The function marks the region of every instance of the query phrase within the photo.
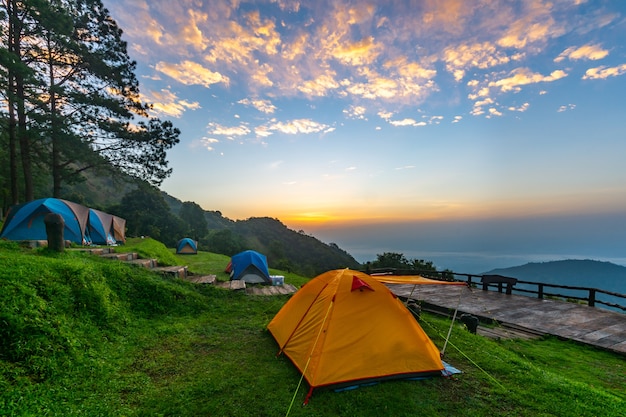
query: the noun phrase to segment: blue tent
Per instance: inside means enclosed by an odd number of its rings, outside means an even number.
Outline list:
[[[92,244],[112,245],[116,244],[116,240],[113,235],[113,215],[94,209],[89,209],[88,238]]]
[[[60,199],[52,198],[44,198],[11,207],[8,213],[3,226],[2,231],[0,231],[0,238],[17,241],[26,240],[47,240],[47,236],[44,218],[47,214],[52,213],[61,215],[65,223],[64,230],[64,239],[83,245],[86,241],[85,237],[89,214],[89,209],[79,204]]]
[[[249,283],[254,283],[271,284],[266,256],[255,251],[251,250],[246,250],[231,257],[231,280],[243,280]]]
[[[176,246],[176,254],[197,254],[198,249],[197,242],[190,238],[184,238],[179,240]]]

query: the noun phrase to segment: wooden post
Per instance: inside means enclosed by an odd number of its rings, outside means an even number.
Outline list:
[[[538,283],[538,297],[539,299],[543,299],[543,289],[544,287],[542,283]]]
[[[595,305],[596,290],[594,289],[589,289],[589,299],[588,304],[590,307],[594,307]]]
[[[44,221],[46,228],[47,237],[48,243],[48,249],[59,252],[63,252],[65,247],[64,236],[64,221],[61,215],[54,213],[49,213],[44,217]]]

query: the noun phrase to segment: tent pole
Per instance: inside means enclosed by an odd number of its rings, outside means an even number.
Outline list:
[[[460,287],[459,297],[458,300],[456,308],[454,312],[452,320],[448,332],[441,354],[442,358],[445,354],[445,351],[447,346],[456,317],[460,305],[461,299],[461,298],[464,287]]]
[[[414,292],[417,287],[417,284],[415,284],[412,289],[408,297],[407,298],[406,304],[408,304],[408,301],[411,299]]]

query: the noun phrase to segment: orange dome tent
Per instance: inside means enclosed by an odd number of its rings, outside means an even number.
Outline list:
[[[349,386],[385,379],[437,375],[441,375],[444,368],[439,351],[417,322],[411,313],[389,289],[377,279],[364,273],[348,269],[327,271],[307,283],[285,304],[268,325],[268,329],[277,341],[281,352],[290,358],[310,385],[307,402],[315,388],[327,386]]]

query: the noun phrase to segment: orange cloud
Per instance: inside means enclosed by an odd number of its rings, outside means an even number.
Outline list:
[[[626,63],[618,66],[612,67],[608,67],[602,66],[588,69],[585,74],[582,78],[586,80],[589,79],[605,79],[610,77],[622,75],[626,73]]]
[[[466,70],[473,67],[484,69],[507,63],[512,59],[502,51],[498,51],[495,45],[489,42],[484,42],[480,43],[453,45],[443,50],[443,60],[446,64],[446,69],[454,75],[455,80],[459,81],[464,77]]]
[[[155,69],[184,84],[189,85],[202,85],[208,88],[213,84],[222,83],[228,85],[230,81],[228,77],[223,75],[218,72],[214,72],[193,61],[184,61],[179,64],[174,64],[163,62],[156,63]]]
[[[326,95],[329,90],[334,90],[340,87],[340,84],[334,79],[335,73],[329,70],[329,71],[313,80],[308,80],[303,82],[297,86],[297,90],[309,96],[322,96]]]
[[[248,98],[237,101],[239,103],[247,106],[251,106],[264,113],[270,114],[275,112],[276,108],[269,100],[261,99],[246,99]]]
[[[582,59],[591,60],[597,60],[602,59],[608,56],[609,52],[598,45],[585,45],[577,48],[573,47],[568,48],[561,53],[558,57],[554,59],[554,62],[560,62],[567,58],[571,60],[578,60]]]
[[[370,64],[376,60],[379,54],[380,46],[375,44],[372,37],[367,37],[360,40],[360,41],[337,45],[331,52],[332,56],[345,64],[357,66]]]
[[[548,76],[533,72],[527,68],[520,68],[511,72],[511,76],[497,81],[490,82],[488,86],[500,88],[502,92],[513,91],[521,91],[521,86],[543,82],[551,82],[566,77],[567,75],[566,71],[558,70],[554,71]]]
[[[175,94],[168,90],[162,90],[160,91],[154,91],[144,95],[145,100],[152,103],[153,108],[151,112],[159,115],[163,115],[180,118],[187,109],[194,110],[201,108],[198,102],[191,102],[179,99]]]

